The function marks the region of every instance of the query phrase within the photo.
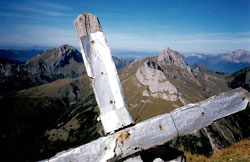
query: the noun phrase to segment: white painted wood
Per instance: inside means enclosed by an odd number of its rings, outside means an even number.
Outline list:
[[[157,116],[137,124],[136,125],[122,130],[110,135],[98,139],[82,146],[59,153],[53,157],[44,161],[51,162],[66,162],[70,161],[93,162],[101,162],[120,159],[126,157],[139,151],[151,148],[152,146],[164,144],[166,142],[175,138],[179,135],[183,135],[193,133],[211,124],[215,120],[219,119],[231,114],[244,110],[249,102],[249,92],[241,88],[238,89],[223,93],[217,96],[214,96],[206,100],[193,104],[189,104],[185,106],[178,108],[172,112]]]
[[[75,20],[75,24],[78,35],[79,40],[82,54],[87,72],[87,73],[92,80],[92,84],[96,99],[98,105],[100,110],[100,117],[103,127],[105,134],[112,133],[117,130],[134,123],[134,121],[127,109],[122,88],[117,72],[114,62],[113,62],[110,50],[106,43],[106,40],[104,34],[101,29],[98,18],[94,15],[86,13],[83,13]]]

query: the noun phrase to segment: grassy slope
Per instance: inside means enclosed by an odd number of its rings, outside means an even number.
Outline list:
[[[44,116],[37,116],[43,118],[39,121],[45,121],[50,124],[44,123],[44,127],[45,128],[38,129],[37,135],[41,135],[43,139],[38,141],[40,149],[40,155],[34,155],[39,159],[43,159],[52,155],[56,152],[88,142],[88,141],[97,137],[97,131],[101,130],[100,123],[95,122],[98,114],[98,111],[94,103],[94,95],[89,100],[86,96],[92,94],[92,90],[89,86],[88,78],[85,76],[73,79],[66,79],[58,80],[54,82],[25,90],[14,96],[9,97],[13,102],[17,117],[19,114],[27,116],[26,113],[33,114],[35,113],[32,111],[45,111]],[[150,118],[154,116],[168,112],[182,105],[179,101],[173,102],[155,98],[142,96],[143,89],[148,88],[138,83],[135,75],[136,71],[145,61],[151,58],[147,58],[146,60],[137,62],[132,66],[129,65],[119,70],[121,80],[127,103],[131,113],[137,122]],[[205,98],[211,95],[201,90],[195,90],[188,85],[183,84],[179,81],[177,81],[172,78],[168,78],[170,82],[171,82],[187,96],[190,96],[194,102]],[[19,132],[23,132],[21,124],[25,127],[29,128],[29,127],[33,128],[33,125],[29,126],[29,124],[36,124],[29,121],[23,123],[20,117],[20,124],[16,121]],[[47,117],[48,111],[52,111],[55,115],[59,115],[57,119],[51,119]],[[31,134],[32,130],[30,130],[25,134]],[[50,125],[50,128],[46,127],[45,125]],[[25,160],[25,157],[22,153],[21,155]],[[0,98],[2,102],[6,100]],[[22,112],[22,110],[27,110],[27,112]],[[90,127],[96,125],[93,129]],[[197,97],[199,93],[201,96]],[[7,140],[5,144],[9,143]],[[35,112],[36,115],[40,114]],[[84,108],[81,111],[80,108]],[[58,114],[59,111],[61,115]]]
[[[100,130],[100,126],[96,119],[99,113],[96,109],[96,104],[92,90],[90,87],[88,78],[85,74],[84,76],[72,79],[64,79],[53,82],[11,94],[0,95],[0,104],[2,109],[0,109],[1,133],[0,142],[1,146],[5,148],[1,157],[1,161],[14,161],[15,158],[18,161],[35,161],[51,157],[57,152],[83,144],[99,137],[97,130]],[[30,156],[31,153],[34,156]]]
[[[147,58],[141,61],[137,61],[118,70],[120,78],[122,83],[123,89],[125,95],[126,103],[128,104],[129,110],[136,121],[139,122],[161,114],[169,112],[173,110],[178,107],[182,106],[182,104],[179,100],[175,101],[168,101],[163,99],[145,96],[143,96],[143,90],[148,89],[148,86],[141,85],[136,78],[136,73],[137,69],[141,66],[147,61],[156,61],[158,57],[153,57],[151,58]],[[205,99],[213,95],[229,90],[229,89],[226,85],[226,81],[222,75],[211,73],[199,73],[196,77],[198,81],[203,85],[199,86],[195,83],[189,80],[186,76],[182,76],[183,79],[178,78],[176,79],[166,75],[167,80],[171,82],[183,95],[184,99],[191,103],[194,103]],[[181,75],[186,74],[177,69],[174,70]],[[203,87],[208,87],[212,92],[206,92]],[[171,70],[170,68],[166,70]]]
[[[156,98],[143,96],[142,94],[144,89],[148,87],[147,86],[141,85],[136,78],[135,74],[137,70],[145,61],[149,59],[150,58],[148,58],[143,61],[137,62],[136,61],[133,65],[129,65],[119,70],[120,77],[122,84],[123,90],[125,95],[126,103],[128,104],[129,110],[133,117],[136,121],[137,123],[144,120],[148,119],[161,114],[166,113],[171,111],[177,107],[182,106],[181,102],[180,101],[176,101],[174,102]]]
[[[236,143],[229,147],[216,152],[210,157],[201,156],[193,155],[189,153],[185,153],[186,159],[187,157],[187,162],[191,161],[194,162],[223,162],[227,161],[236,162],[250,162],[250,140],[244,140],[237,143]]]

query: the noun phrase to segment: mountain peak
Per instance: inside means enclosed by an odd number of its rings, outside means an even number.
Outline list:
[[[60,46],[56,49],[60,49],[62,50],[65,49],[63,50],[68,49],[73,49],[77,50],[75,48],[67,44],[65,44]]]
[[[246,50],[242,49],[239,49],[235,51],[230,51],[223,55],[222,56],[223,59],[228,61],[231,62],[237,63],[241,62],[246,63],[250,63],[250,52]]]
[[[67,77],[72,77],[70,76],[76,77],[80,75],[85,71],[82,63],[83,63],[82,55],[81,54],[78,50],[73,47],[69,45],[65,44],[53,49],[44,51],[43,53],[36,56],[30,59],[25,63],[25,66],[31,74],[38,74],[42,73],[44,75],[48,73],[48,75],[61,75],[62,78]],[[62,73],[62,69],[68,69],[63,72]],[[79,73],[74,73],[77,71]],[[71,72],[74,71],[73,73]]]
[[[64,66],[65,63],[68,64],[70,59],[73,58],[76,62],[81,63],[83,62],[81,54],[77,49],[69,45],[65,44],[63,45],[62,45],[57,48],[51,49],[52,50],[47,50],[37,56],[34,57],[27,61],[26,64],[34,62],[37,62],[38,60],[42,60],[45,62],[50,64],[54,66],[58,66],[59,64],[62,66]]]
[[[244,49],[238,49],[232,52],[237,53],[248,53],[250,52]]]
[[[183,69],[183,68],[187,68],[188,65],[186,63],[182,57],[179,53],[169,48],[165,48],[167,49],[164,49],[160,55],[159,55],[157,60],[158,64],[165,66],[167,65],[171,65],[171,64]]]

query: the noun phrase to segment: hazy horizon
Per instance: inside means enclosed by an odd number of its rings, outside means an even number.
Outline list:
[[[149,51],[137,50],[139,51],[131,50],[122,50],[110,49],[111,51],[111,55],[113,56],[127,58],[136,58],[141,59],[143,58],[156,56],[160,54],[164,49],[169,48],[176,51],[183,55],[188,54],[186,55],[193,54],[210,55],[217,55],[224,54],[231,51],[241,50],[245,50],[246,49],[242,49],[228,50],[224,52],[216,53],[206,53],[191,51],[192,52],[179,51],[175,49],[170,48],[171,47],[167,47],[159,51]],[[62,45],[58,45],[60,46],[49,47],[35,46],[26,47],[10,46],[0,46],[0,50],[39,50],[43,51],[48,50],[55,48],[57,48]],[[80,52],[81,52],[80,47],[74,47]],[[73,45],[67,44],[71,46]]]
[[[69,44],[79,49],[77,38],[73,23],[74,19],[82,12],[88,12],[97,15],[99,18],[104,32],[107,38],[108,44],[112,51],[133,51],[141,53],[156,53],[156,55],[164,49],[168,47],[182,53],[192,53],[217,54],[240,49],[250,50],[250,1],[246,0],[212,0],[208,1],[204,0],[193,0],[187,1],[183,0],[171,1],[165,1],[161,0],[157,1],[141,0],[117,1],[113,0],[105,1],[94,0],[90,1],[75,1],[71,2],[67,1],[56,0],[52,2],[47,1],[15,0],[10,2],[6,0],[0,1],[0,17],[2,21],[0,23],[0,48],[8,47],[29,48],[34,46],[51,48],[59,46],[63,44]]]

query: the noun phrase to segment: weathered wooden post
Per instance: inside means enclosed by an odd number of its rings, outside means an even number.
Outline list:
[[[129,125],[133,124],[134,121],[127,109],[122,88],[116,69],[114,62],[113,62],[109,47],[107,46],[105,37],[98,19],[96,16],[88,13],[83,13],[77,17],[74,23],[80,43],[81,50],[84,61],[88,76],[92,79],[92,84],[94,91],[97,103],[99,107],[100,111],[100,117],[103,127],[105,134],[110,133]]]
[[[75,24],[87,72],[93,82],[92,84],[101,113],[101,118],[105,133],[113,133],[84,145],[58,153],[54,157],[43,161],[52,162],[86,162],[100,162],[113,161],[127,157],[137,152],[151,148],[153,146],[163,144],[177,137],[193,133],[209,125],[214,121],[229,115],[246,109],[250,99],[249,92],[241,88],[217,95],[200,102],[186,105],[176,109],[172,112],[160,115],[144,121],[133,126],[117,131],[119,129],[134,123],[134,121],[126,108],[122,90],[118,76],[108,48],[106,44],[105,38],[98,20],[96,16],[87,13],[83,13],[75,20]]]

